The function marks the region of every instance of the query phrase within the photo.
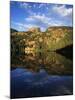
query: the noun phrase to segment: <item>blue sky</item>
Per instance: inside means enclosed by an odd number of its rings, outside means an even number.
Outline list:
[[[36,27],[40,28],[41,31],[45,31],[48,27],[55,26],[72,26],[73,23],[72,22],[73,18],[72,20],[73,14],[73,6],[71,5],[57,4],[43,3],[39,3],[27,2],[11,1],[10,4],[10,11],[11,21],[10,19],[11,24],[11,28],[17,29],[19,31],[27,31],[31,28],[33,27],[37,28]]]

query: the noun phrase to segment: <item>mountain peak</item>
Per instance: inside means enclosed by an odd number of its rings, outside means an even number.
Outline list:
[[[40,28],[30,28],[29,31],[32,32],[40,32]]]

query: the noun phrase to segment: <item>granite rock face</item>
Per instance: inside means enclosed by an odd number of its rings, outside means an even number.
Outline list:
[[[11,33],[11,41],[12,53],[15,46],[15,50],[13,51],[25,51],[25,50],[29,51],[27,50],[32,51],[40,51],[45,50],[50,51],[54,51],[58,50],[62,48],[66,48],[65,47],[73,44],[73,28],[71,27],[61,26],[63,27],[49,27],[45,32],[41,32],[40,29],[41,28],[30,28],[29,31],[25,32],[17,32],[17,31],[13,33]]]

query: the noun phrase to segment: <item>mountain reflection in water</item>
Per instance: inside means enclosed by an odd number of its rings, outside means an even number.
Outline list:
[[[72,74],[73,71],[71,70],[73,70],[72,65],[73,67],[72,62],[72,61],[66,58],[65,57],[55,53],[56,52],[53,52],[49,53],[51,52],[48,52],[44,53],[37,53],[31,54],[21,55],[13,57],[12,58],[11,63],[12,69],[17,68],[21,67],[19,68],[25,68],[32,72],[39,72],[41,68],[42,69],[45,69],[46,70],[48,74],[59,75],[68,75]]]
[[[65,58],[65,57],[54,52],[39,52],[41,53],[37,53],[21,55],[12,56],[11,61],[11,98],[25,97],[48,96],[65,95],[67,94],[71,95],[73,91],[73,76],[72,78],[73,70],[73,62],[69,59]]]

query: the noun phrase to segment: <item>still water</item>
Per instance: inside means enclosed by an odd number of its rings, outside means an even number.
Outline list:
[[[41,52],[39,53],[23,54],[18,55],[14,56],[12,56],[11,61],[11,98],[15,98],[28,97],[33,97],[50,96],[67,95],[72,95],[73,93],[73,75],[72,77],[73,71],[73,63],[71,59],[67,59],[67,58],[61,55],[54,52]]]

